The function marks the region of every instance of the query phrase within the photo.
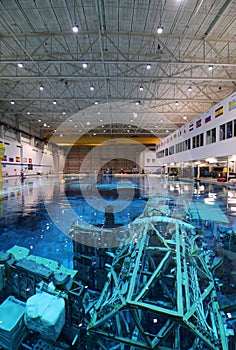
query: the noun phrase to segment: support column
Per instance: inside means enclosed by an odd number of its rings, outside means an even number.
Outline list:
[[[5,149],[4,145],[1,143],[0,146],[0,181],[2,178],[2,163],[1,162],[4,155]]]

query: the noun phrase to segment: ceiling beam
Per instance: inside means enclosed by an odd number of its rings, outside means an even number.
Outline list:
[[[171,66],[172,65],[176,66],[177,65],[181,65],[186,66],[184,65],[193,66],[195,65],[200,66],[204,66],[208,67],[210,63],[215,67],[225,66],[226,67],[235,67],[236,65],[235,59],[230,62],[226,57],[224,62],[224,60],[216,62],[201,60],[196,59],[194,60],[184,60],[186,61],[178,60],[168,60],[162,59],[158,57],[158,60],[151,59],[147,60],[137,60],[113,59],[115,60],[109,59],[87,59],[89,60],[81,59],[80,60],[74,59],[67,59],[69,58],[63,59],[64,58],[56,59],[37,59],[29,60],[21,58],[16,59],[12,59],[4,58],[0,59],[0,64],[13,64],[17,65],[19,61],[25,64],[65,64],[82,65],[86,61],[87,64],[105,64],[103,63],[117,65],[123,64],[138,65],[142,64],[145,65],[149,64],[158,65],[167,65]]]
[[[236,78],[228,77],[195,77],[191,75],[189,76],[167,76],[169,75],[163,76],[149,76],[151,77],[145,76],[146,77],[140,76],[117,76],[107,75],[107,79],[118,81],[116,80],[119,79],[119,81],[142,81],[143,83],[158,80],[164,80],[166,84],[166,80],[175,81],[187,81],[185,80],[197,81],[230,82],[235,82]],[[56,79],[79,80],[104,80],[104,76],[91,76],[85,75],[87,76],[79,75],[44,75],[43,78],[48,80],[51,79]],[[13,76],[9,75],[2,75],[1,80],[7,79],[10,80],[17,80],[21,79],[34,80],[42,80],[42,76],[38,75],[17,75]]]

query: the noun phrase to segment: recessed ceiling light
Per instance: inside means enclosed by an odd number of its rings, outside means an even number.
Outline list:
[[[213,69],[213,65],[209,65],[208,68],[209,71],[212,71]]]
[[[140,101],[136,101],[135,103],[136,105],[140,105],[142,103]]]
[[[13,101],[12,99],[11,104],[14,105],[15,103],[14,99]]]
[[[94,136],[96,136],[96,133],[93,133]]]
[[[79,126],[76,125],[73,127],[77,128]]]
[[[95,101],[95,105],[99,104],[98,103],[98,101]]]
[[[38,119],[38,122],[41,122],[41,119]]]
[[[100,119],[100,122],[104,121],[102,120],[104,119]]]
[[[60,137],[63,137],[63,134],[60,134]]]
[[[147,64],[146,67],[147,70],[150,70],[152,66],[150,65],[152,64]]]
[[[160,24],[157,28],[157,33],[160,34],[163,32],[163,26],[161,25]]]
[[[27,115],[30,115],[30,112],[28,110]]]
[[[65,115],[67,113],[65,111],[61,114]]]
[[[84,62],[82,65],[83,68],[87,68],[88,64],[87,66],[87,63]]]
[[[55,106],[57,104],[56,100],[54,100],[53,103]]]
[[[16,65],[20,68],[23,68],[24,66],[22,62],[20,62]]]
[[[91,91],[95,91],[93,90],[95,89],[93,85],[91,85],[90,88]]]
[[[192,87],[190,85],[188,88],[189,93],[190,92],[192,91]]]
[[[44,90],[44,86],[42,85],[41,84],[39,88],[42,92]]]
[[[85,124],[90,125],[91,123],[89,121]]]
[[[186,120],[187,120],[187,116],[183,116],[183,119]]]
[[[170,131],[167,129],[166,132],[167,133]]]
[[[143,85],[140,85],[139,90],[142,91],[144,90]]]
[[[99,115],[102,113],[100,112],[96,113]]]
[[[160,122],[163,123],[163,119],[161,119]]]
[[[104,128],[103,132],[105,133],[106,131]]]
[[[130,131],[128,128],[127,132],[129,133]]]
[[[42,125],[45,127],[47,127],[47,124],[45,123]]]
[[[72,30],[74,33],[78,33],[79,29],[78,25],[77,24],[73,24],[72,29]]]
[[[176,103],[177,107],[179,104],[179,102],[177,100]]]

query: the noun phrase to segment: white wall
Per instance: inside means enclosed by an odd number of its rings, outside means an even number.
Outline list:
[[[211,157],[230,156],[236,153],[236,135],[228,139],[220,141],[219,138],[219,129],[220,125],[236,119],[236,93],[234,93],[199,116],[165,138],[156,145],[157,153],[171,147],[176,145],[184,140],[191,139],[191,146],[193,137],[202,133],[204,134],[204,144],[202,147],[192,148],[190,150],[162,157],[158,158],[160,164],[167,164],[188,161],[193,161]],[[206,131],[211,129],[216,128],[216,143],[206,144]],[[222,114],[217,116],[217,110],[222,107]],[[211,118],[210,122],[206,122],[206,118],[210,116]]]
[[[25,175],[47,174],[52,173],[58,173],[63,171],[65,158],[63,154],[63,151],[55,147],[54,151],[52,152],[46,144],[41,148],[34,147],[28,143],[22,142],[20,143],[16,141],[12,140],[6,140],[0,139],[0,142],[3,143],[5,148],[4,157],[2,161],[2,172],[3,176],[20,176],[22,169]],[[32,166],[32,169],[29,168]]]
[[[145,173],[161,173],[162,171],[162,166],[159,161],[156,157],[156,151],[146,150],[142,152],[139,157],[139,163],[140,167],[144,170]]]

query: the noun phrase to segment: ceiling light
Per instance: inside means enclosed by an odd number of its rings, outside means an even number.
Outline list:
[[[189,93],[190,92],[192,91],[192,87],[190,85],[188,88]]]
[[[72,27],[72,31],[75,33],[78,33],[79,29],[78,25],[76,24],[75,23]]]
[[[14,105],[15,103],[14,99],[13,101],[12,99],[11,104]]]
[[[23,63],[20,62],[16,65],[20,68],[23,68],[24,67]]]
[[[94,136],[96,136],[96,133],[93,133]]]
[[[95,89],[93,85],[91,85],[90,88],[91,91],[95,91],[93,90]]]
[[[159,25],[157,28],[157,33],[160,34],[163,32],[163,26]]]
[[[176,100],[176,106],[180,105],[179,104],[178,100],[177,102]]]
[[[61,114],[65,115],[67,113],[65,111]]]
[[[90,125],[91,123],[89,121],[85,124]]]
[[[39,88],[42,92],[44,90],[44,86],[42,85],[41,84]]]
[[[141,104],[141,102],[140,101],[136,101],[135,103],[137,106]]]
[[[41,122],[41,119],[38,119],[38,122]]]
[[[166,132],[167,133],[170,131],[167,129]]]
[[[73,127],[77,128],[79,126],[76,125]]]
[[[53,103],[55,106],[57,104],[56,100],[54,100]]]
[[[208,68],[209,71],[212,71],[213,69],[213,65],[209,65]]]
[[[183,116],[183,119],[186,120],[187,120],[187,116]]]
[[[147,70],[150,70],[152,66],[150,65],[152,64],[147,64],[146,67]]]
[[[160,122],[163,123],[163,119],[161,119]]]
[[[45,123],[42,125],[45,127],[47,127],[47,124]]]
[[[60,137],[63,137],[63,134],[60,134]]]
[[[95,101],[95,105],[99,104],[98,103],[98,101]]]
[[[30,112],[27,112],[27,115],[30,115]]]
[[[144,89],[142,85],[140,85],[139,90],[141,91],[145,90]]]
[[[87,66],[87,63],[83,63],[82,66],[83,68],[87,68],[88,64]]]

